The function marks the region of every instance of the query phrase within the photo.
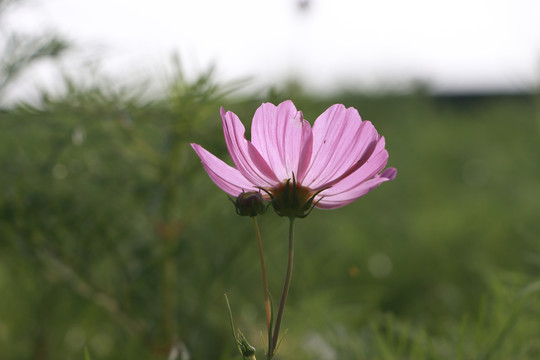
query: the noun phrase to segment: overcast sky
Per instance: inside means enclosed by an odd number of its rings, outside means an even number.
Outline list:
[[[307,89],[331,89],[341,84],[354,87],[375,89],[403,83],[413,79],[425,81],[436,89],[449,91],[502,90],[512,91],[530,88],[540,83],[540,0],[456,0],[448,1],[426,0],[310,0],[303,8],[298,0],[91,0],[27,0],[26,5],[11,12],[7,22],[10,27],[35,32],[52,28],[74,40],[86,58],[102,58],[105,70],[121,79],[142,74],[152,76],[166,67],[173,52],[179,53],[187,69],[192,72],[206,68],[208,64],[215,63],[222,79],[252,76],[257,84],[279,84],[287,76],[298,78]]]

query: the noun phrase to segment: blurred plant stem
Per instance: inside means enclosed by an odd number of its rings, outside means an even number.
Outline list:
[[[292,273],[294,252],[294,224],[295,218],[290,216],[289,233],[288,260],[287,266],[287,270],[279,307],[276,319],[275,328],[273,333],[272,342],[272,351],[268,355],[268,360],[272,359],[276,352],[279,345],[279,333],[285,305],[290,285]]]
[[[103,292],[97,289],[79,275],[68,265],[45,249],[37,249],[36,254],[46,268],[46,274],[53,280],[60,279],[69,284],[76,293],[104,309],[131,335],[141,335],[144,330],[144,325],[139,321],[135,320],[122,311],[117,300]]]
[[[163,280],[161,292],[163,307],[163,329],[167,343],[173,344],[178,335],[177,318],[177,311],[178,301],[177,290],[178,278],[175,254],[181,239],[181,226],[178,219],[179,214],[175,214],[175,207],[179,202],[181,197],[179,184],[182,176],[182,157],[185,147],[185,130],[190,130],[184,128],[188,122],[186,118],[190,116],[197,116],[191,107],[186,106],[181,116],[175,124],[170,135],[169,144],[169,151],[162,164],[161,174],[162,184],[162,200],[159,217],[166,230],[160,234],[163,260],[162,265]]]
[[[272,350],[272,309],[270,300],[270,296],[267,278],[262,241],[260,233],[256,216],[252,217],[257,238],[259,253],[260,257],[263,287],[265,302],[265,307],[267,323],[268,339],[268,354],[270,354]]]
[[[188,139],[192,139],[203,120],[215,111],[214,106],[227,94],[235,89],[224,89],[213,82],[213,69],[209,70],[193,81],[186,80],[179,59],[176,55],[173,59],[173,65],[177,71],[170,88],[170,96],[167,104],[172,112],[178,114],[170,129],[164,144],[164,155],[159,163],[160,183],[158,187],[158,196],[161,200],[157,213],[158,220],[166,227],[165,233],[160,234],[162,251],[162,272],[163,276],[161,290],[163,309],[162,313],[164,334],[168,342],[172,344],[178,339],[183,340],[179,334],[178,321],[179,307],[184,302],[180,298],[178,285],[180,280],[178,264],[179,249],[184,239],[181,229],[194,219],[188,219],[193,205],[186,205],[187,194],[190,190],[183,186],[190,168],[189,164],[193,159],[188,154],[191,150]]]
[[[174,250],[177,244],[177,238],[173,236],[166,236],[163,240],[163,244],[165,256],[163,263],[163,274],[164,278],[163,283],[163,323],[164,330],[167,337],[167,341],[173,345],[178,332],[176,319],[177,317],[177,299],[176,292],[177,276],[174,255]]]

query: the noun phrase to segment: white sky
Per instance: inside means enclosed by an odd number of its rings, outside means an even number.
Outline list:
[[[10,13],[8,27],[37,32],[43,29],[54,29],[75,41],[85,58],[102,58],[105,70],[123,79],[142,74],[151,76],[166,68],[172,53],[178,51],[188,71],[196,72],[215,62],[219,74],[224,79],[252,76],[257,84],[280,84],[285,76],[298,77],[306,88],[318,90],[332,89],[341,84],[367,89],[388,88],[415,79],[425,80],[436,89],[450,91],[529,89],[540,83],[540,0],[316,0],[312,0],[304,11],[300,10],[297,0],[189,0],[28,0],[25,6]]]

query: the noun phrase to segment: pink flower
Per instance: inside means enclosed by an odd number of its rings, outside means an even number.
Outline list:
[[[266,102],[257,109],[252,122],[251,142],[245,138],[245,128],[237,116],[230,111],[226,112],[221,108],[224,134],[229,153],[235,166],[231,167],[197,144],[191,144],[211,179],[225,192],[235,197],[243,192],[263,190],[266,199],[271,199],[278,214],[285,216],[299,216],[314,204],[317,208],[330,209],[344,206],[364,195],[386,181],[393,180],[398,172],[393,168],[385,168],[388,158],[384,137],[379,135],[370,121],[363,121],[355,108],[346,108],[340,104],[333,105],[317,118],[312,128],[290,100],[276,106]]]

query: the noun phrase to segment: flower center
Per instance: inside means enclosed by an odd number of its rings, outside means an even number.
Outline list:
[[[296,217],[302,218],[307,216],[311,211],[313,207],[313,200],[318,193],[297,183],[293,174],[293,179],[288,179],[284,182],[280,183],[278,186],[267,191],[265,190],[270,196],[272,205],[277,214],[281,216],[293,218]]]

